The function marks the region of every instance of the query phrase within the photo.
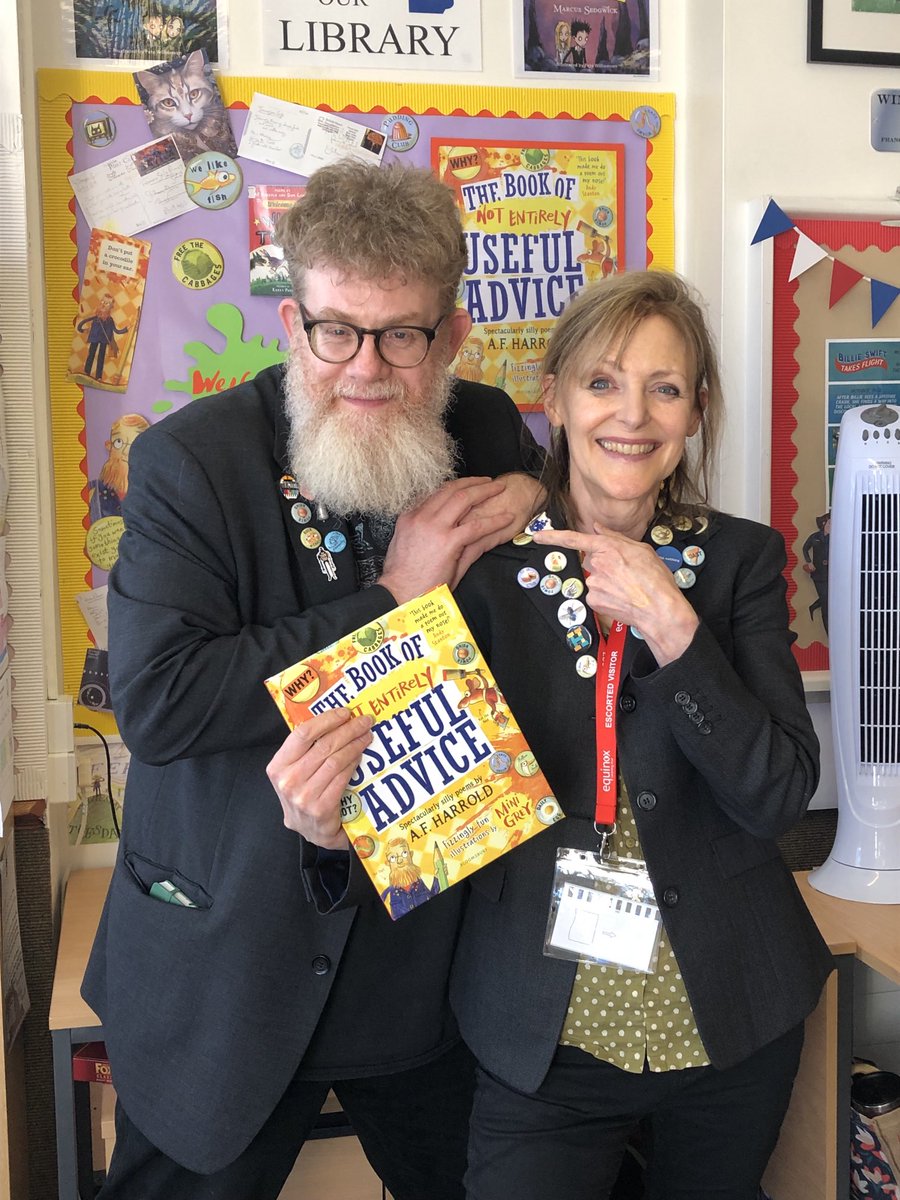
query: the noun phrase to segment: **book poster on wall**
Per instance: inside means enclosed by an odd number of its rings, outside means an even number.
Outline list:
[[[561,4],[554,0],[515,0],[517,34],[514,69],[517,75],[565,76],[567,81],[589,81],[595,86],[602,78],[656,80],[659,72],[658,0],[596,0]]]
[[[218,0],[69,0],[63,7],[64,20],[71,23],[70,43],[76,60],[122,60],[154,62],[170,59],[202,48],[207,50],[210,60],[226,66],[224,47],[224,17]]]
[[[469,252],[461,300],[473,313],[472,337],[451,369],[505,388],[536,429],[542,421],[535,384],[547,331],[573,291],[618,269],[674,265],[674,100],[665,93],[541,91],[541,113],[534,113],[534,90],[271,79],[221,79],[221,89],[238,156],[206,154],[195,176],[184,160],[185,205],[140,232],[149,263],[128,381],[123,393],[96,386],[98,351],[90,378],[67,377],[92,231],[79,203],[74,203],[69,176],[108,167],[147,142],[147,122],[131,73],[41,72],[44,213],[48,263],[47,292],[62,634],[65,690],[89,703],[76,706],[77,718],[114,733],[103,644],[96,610],[118,551],[131,445],[144,429],[197,398],[218,394],[284,359],[287,347],[277,308],[291,286],[273,234],[278,214],[306,185],[298,163],[317,169],[354,128],[382,169],[401,165],[435,170],[451,185],[460,207]],[[654,137],[636,131],[631,117],[652,104],[660,125]],[[267,117],[251,140],[254,158],[240,150],[252,111]],[[108,355],[100,379],[112,380]],[[81,611],[87,595],[93,604],[87,619]],[[87,366],[86,344],[76,365]]]

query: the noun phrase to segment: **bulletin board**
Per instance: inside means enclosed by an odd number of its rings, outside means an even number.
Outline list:
[[[837,214],[805,217],[788,213],[794,227],[773,238],[773,280],[771,475],[771,524],[784,535],[788,553],[787,579],[791,626],[797,637],[793,652],[803,672],[825,672],[828,668],[827,606],[827,580],[815,568],[825,535],[840,413],[850,406],[883,402],[900,403],[897,365],[900,334],[900,303],[889,302],[900,289],[900,226],[873,218]],[[799,241],[804,238],[827,254],[791,281]],[[888,308],[881,314],[872,292],[887,292]]]
[[[67,378],[91,233],[67,177],[148,141],[147,127],[131,74],[82,71],[41,71],[39,75],[49,362],[53,433],[64,690],[78,698],[93,640],[76,598],[102,589],[115,556],[117,518],[97,518],[97,483],[110,452],[114,423],[125,417],[150,424],[201,395],[218,392],[284,358],[277,294],[250,294],[250,271],[254,248],[248,188],[303,186],[303,177],[239,157],[242,191],[229,206],[177,216],[134,236],[150,244],[138,330],[128,334],[129,374],[124,391]],[[534,408],[541,350],[549,325],[547,296],[536,296],[523,265],[519,287],[498,291],[479,271],[480,235],[491,229],[509,231],[512,219],[548,236],[548,253],[563,247],[551,225],[561,225],[570,266],[582,282],[625,268],[674,266],[674,97],[665,93],[484,88],[222,76],[218,82],[238,142],[255,93],[340,115],[389,138],[382,161],[432,167],[456,189],[471,252],[461,301],[474,310],[476,344],[462,347],[459,372],[506,388],[524,411]],[[510,165],[548,174],[580,172],[601,195],[583,196],[562,215],[535,195],[518,204],[487,188],[482,201],[465,186],[501,176]],[[197,289],[181,286],[175,269],[178,255],[193,238],[213,247],[222,260]],[[76,717],[114,733],[112,715],[76,704]],[[84,130],[100,128],[105,119],[115,128],[115,139],[106,146],[88,143]],[[650,107],[660,118],[651,138],[639,116]]]

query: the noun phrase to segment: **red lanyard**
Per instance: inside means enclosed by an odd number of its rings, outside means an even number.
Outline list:
[[[598,827],[615,825],[618,793],[617,781],[616,704],[621,678],[622,653],[627,635],[626,623],[613,621],[608,638],[604,638],[597,620],[599,644],[598,668],[596,675],[596,711],[595,716],[597,763],[597,784],[595,814],[595,822]]]

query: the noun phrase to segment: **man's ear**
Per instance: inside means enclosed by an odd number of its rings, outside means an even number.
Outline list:
[[[562,426],[563,420],[556,403],[556,375],[547,375],[542,378],[541,384],[542,392],[542,401],[546,416],[551,425],[558,427]]]
[[[471,331],[473,323],[469,313],[465,308],[457,307],[449,314],[444,323],[448,331],[448,350],[450,361],[454,358]]]
[[[278,313],[289,340],[292,338],[296,319],[299,312],[299,306],[296,300],[292,298],[284,298],[278,306]]]

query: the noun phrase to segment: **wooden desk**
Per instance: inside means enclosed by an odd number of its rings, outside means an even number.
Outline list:
[[[850,1096],[853,1025],[853,963],[858,959],[894,982],[900,983],[900,905],[876,905],[838,899],[816,891],[808,882],[809,871],[794,874],[800,891],[835,959],[836,971],[829,979],[819,1005],[807,1021],[804,1050],[787,1117],[762,1183],[766,1191],[780,1200],[819,1200],[847,1200],[849,1194]]]
[[[803,896],[836,962],[819,1005],[807,1022],[806,1042],[789,1112],[764,1180],[765,1189],[780,1200],[846,1200],[849,1194],[850,1094],[853,1012],[853,963],[857,958],[893,981],[900,984],[900,906],[867,905],[826,896],[809,886],[807,871],[794,875]],[[67,884],[49,1020],[53,1041],[60,1200],[76,1200],[93,1195],[87,1183],[93,1167],[76,1137],[76,1118],[89,1120],[87,1085],[73,1084],[71,1058],[74,1046],[103,1038],[100,1021],[80,996],[80,986],[111,875],[110,869],[72,871]]]
[[[93,1196],[93,1169],[89,1140],[77,1137],[77,1127],[90,1128],[89,1085],[75,1082],[72,1077],[72,1052],[78,1045],[103,1039],[102,1026],[95,1013],[80,996],[80,987],[112,872],[106,868],[71,872],[67,881],[49,1016],[53,1050],[59,1200],[87,1200]]]

